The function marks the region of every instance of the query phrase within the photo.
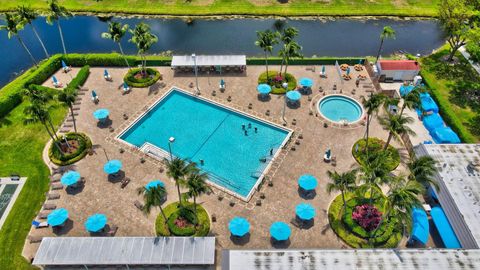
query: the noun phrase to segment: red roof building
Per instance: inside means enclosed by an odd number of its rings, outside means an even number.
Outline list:
[[[413,60],[381,60],[377,62],[377,67],[378,73],[380,77],[380,81],[413,81],[418,74],[420,70],[420,66],[418,62]]]
[[[379,64],[382,70],[420,70],[420,67],[418,62],[413,60],[381,60],[380,59]]]

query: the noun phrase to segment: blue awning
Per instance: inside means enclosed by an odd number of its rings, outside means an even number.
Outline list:
[[[430,132],[435,142],[441,144],[449,144],[460,143],[461,141],[457,134],[449,127],[441,127],[436,129]]]
[[[446,248],[461,248],[460,243],[443,210],[441,207],[436,206],[432,208],[430,214],[437,229],[439,233]]]
[[[433,99],[431,97],[429,93],[421,93],[420,96],[422,110],[426,112],[431,112],[438,113],[439,109],[437,105]]]
[[[423,121],[424,125],[429,132],[431,132],[435,129],[444,126],[444,122],[442,118],[438,113],[435,113],[430,115],[424,116]]]
[[[411,237],[417,241],[422,242],[420,243],[426,244],[428,240],[429,234],[429,226],[428,219],[427,215],[423,209],[418,208],[414,208],[412,212],[412,228]]]

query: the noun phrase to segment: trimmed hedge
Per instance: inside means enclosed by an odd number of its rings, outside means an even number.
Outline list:
[[[121,54],[115,53],[108,54],[70,54],[63,56],[63,58],[67,64],[75,67],[89,65],[89,66],[112,67],[122,67],[126,66],[125,59]],[[130,66],[134,66],[136,61],[137,57],[133,56],[126,56],[125,57],[129,63]]]
[[[357,64],[361,61],[364,62],[366,58],[338,58],[327,57],[323,58],[302,58],[289,60],[289,65],[335,65],[336,61],[338,61],[339,65],[346,63],[346,64],[353,65]],[[247,65],[265,65],[265,58],[257,57],[251,57],[247,59]],[[279,65],[283,62],[281,57],[268,58],[268,65]]]
[[[266,71],[260,74],[258,80],[258,84],[266,84],[270,85],[272,88],[271,94],[285,94],[286,92],[285,90],[279,82],[275,83],[272,79],[276,77],[278,73],[278,71],[274,71],[270,70],[268,72],[268,77],[269,81],[267,81],[267,73]],[[295,77],[289,73],[286,73],[285,78],[288,83],[288,91],[296,89],[297,85],[297,81]]]
[[[197,204],[198,224],[195,232],[189,236],[199,236],[197,237],[205,236],[209,233],[210,229],[210,219],[205,209],[199,204]],[[174,233],[179,233],[178,236],[183,233],[186,233],[185,230],[181,230],[173,229],[173,232],[168,228],[172,226],[172,224],[168,225],[168,222],[166,223],[161,213],[156,217],[155,228],[156,234],[159,236],[166,236],[177,235]],[[170,204],[163,208],[165,214],[170,222],[174,221],[172,215],[178,215],[179,209],[179,203],[175,202]],[[193,211],[193,203],[187,202],[183,202],[184,207],[188,208],[191,211]],[[174,228],[175,227],[173,223]]]
[[[77,140],[79,143],[79,147],[76,152],[68,155],[61,155],[57,147],[52,143],[49,149],[49,157],[52,162],[58,165],[63,166],[69,165],[74,163],[80,160],[85,157],[88,151],[92,146],[92,142],[88,136],[82,133],[72,133],[74,132],[65,134],[67,140]],[[64,142],[61,138],[58,142]]]
[[[144,88],[150,86],[154,84],[160,79],[162,78],[162,76],[158,70],[151,68],[146,68],[146,71],[148,75],[146,78],[142,78],[138,79],[134,76],[139,73],[141,70],[141,68],[134,68],[130,70],[129,70],[126,75],[125,74],[124,80],[129,86],[139,88]]]
[[[357,163],[362,164],[365,159],[365,152],[361,151],[365,148],[366,140],[364,139],[359,139],[352,147],[352,154]],[[387,160],[387,165],[389,170],[392,171],[398,167],[400,163],[400,155],[398,150],[391,145],[388,146],[387,151],[389,154],[389,160]],[[383,152],[383,148],[386,142],[378,138],[370,137],[369,140],[369,151]],[[355,151],[358,144],[358,150],[356,153]]]
[[[191,236],[196,233],[195,232],[195,227],[194,225],[190,225],[186,227],[181,228],[181,227],[176,226],[175,221],[180,217],[186,218],[181,215],[180,210],[175,212],[171,215],[168,218],[167,224],[170,231],[173,235],[178,236]]]
[[[90,66],[86,65],[80,69],[76,77],[71,80],[71,81],[65,89],[67,91],[71,91],[76,92],[80,87],[84,85],[84,84],[88,78],[90,73]]]

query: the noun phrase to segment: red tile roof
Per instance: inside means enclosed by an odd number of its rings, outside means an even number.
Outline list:
[[[420,70],[420,67],[417,61],[411,60],[380,60],[379,63],[380,65],[382,70]]]

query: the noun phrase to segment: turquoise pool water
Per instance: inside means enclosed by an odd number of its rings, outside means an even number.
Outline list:
[[[324,98],[320,101],[318,106],[320,111],[323,116],[330,120],[334,122],[339,122],[345,120],[351,123],[356,121],[360,119],[363,113],[362,108],[359,103],[352,99],[345,96],[336,95],[332,95]]]
[[[168,152],[169,137],[174,137],[175,141],[172,145],[172,151],[173,155],[196,162],[201,169],[210,174],[209,180],[246,198],[256,183],[260,174],[268,164],[265,162],[259,160],[269,155],[272,148],[276,152],[288,135],[288,131],[198,98],[194,97],[179,90],[174,89],[125,132],[119,137],[123,140],[140,148],[146,141]],[[243,124],[248,134],[241,128]],[[200,160],[204,160],[204,164],[200,165]]]

